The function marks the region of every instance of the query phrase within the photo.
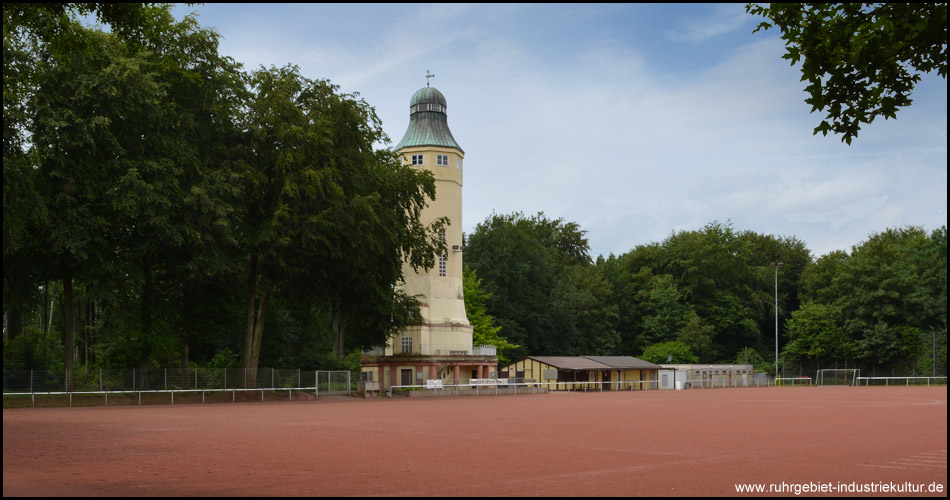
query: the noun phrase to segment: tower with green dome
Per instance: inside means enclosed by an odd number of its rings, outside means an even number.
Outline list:
[[[494,347],[473,346],[472,329],[465,312],[462,278],[463,260],[462,221],[463,151],[448,127],[446,98],[439,90],[427,85],[413,94],[410,100],[410,118],[407,130],[393,151],[399,154],[405,164],[430,171],[435,179],[436,195],[421,214],[421,223],[428,224],[440,217],[448,217],[449,223],[442,236],[448,251],[436,257],[436,265],[433,269],[416,271],[404,263],[405,291],[409,296],[420,296],[422,323],[411,326],[390,340],[389,345],[364,354],[361,363],[363,378],[378,381],[382,391],[393,385],[425,385],[427,381],[467,384],[473,379],[494,379],[497,363]]]

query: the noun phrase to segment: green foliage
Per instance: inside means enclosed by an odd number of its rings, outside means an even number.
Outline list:
[[[218,53],[218,36],[191,17],[176,22],[166,4],[24,4],[4,4],[4,262],[5,367],[68,369],[76,359],[91,366],[130,368],[198,364],[233,365],[235,358],[279,367],[358,368],[359,348],[383,343],[397,330],[420,319],[417,299],[400,292],[403,264],[426,270],[445,249],[438,235],[447,220],[421,225],[420,212],[436,194],[432,174],[403,164],[393,153],[373,147],[388,141],[373,107],[356,95],[343,94],[330,81],[305,78],[294,64],[243,72],[240,64]],[[875,367],[923,371],[946,368],[947,247],[945,226],[928,235],[918,227],[885,230],[847,252],[833,252],[814,261],[798,239],[736,230],[719,222],[592,263],[585,232],[574,222],[516,213],[489,216],[466,240],[464,293],[476,343],[498,345],[503,361],[530,355],[623,355],[674,342],[701,362],[729,362],[750,352],[758,369],[769,364],[757,353],[774,352],[774,321],[780,319],[779,343],[788,358],[820,362],[843,357]],[[826,106],[843,124],[822,127],[856,137],[856,124],[880,114],[892,118],[918,77],[892,69],[898,31],[915,50],[905,67],[945,74],[946,5],[822,6],[749,7],[783,27],[793,63],[800,59],[810,79],[813,106]],[[81,26],[77,14],[94,15],[109,31]],[[929,35],[944,47],[939,59],[924,39]],[[813,23],[823,12],[830,15],[826,25]],[[849,77],[826,72],[839,65]],[[852,104],[834,104],[829,92]],[[858,86],[846,79],[871,78]]]
[[[793,360],[808,359],[846,359],[854,356],[854,344],[839,325],[841,314],[836,307],[819,303],[807,302],[800,309],[794,311],[786,324],[787,334],[790,340],[782,350],[782,354]]]
[[[415,267],[431,267],[442,244],[437,235],[445,220],[424,227],[417,221],[426,200],[435,196],[432,176],[403,165],[390,152],[373,150],[374,143],[388,141],[372,107],[356,96],[340,94],[332,83],[305,79],[293,65],[242,74],[239,63],[218,54],[218,34],[199,26],[193,16],[176,22],[166,4],[4,4],[4,312],[11,320],[10,338],[19,335],[24,311],[37,308],[37,282],[65,283],[64,304],[63,332],[70,354],[77,319],[94,326],[95,336],[82,344],[104,363],[145,367],[154,362],[187,364],[189,354],[206,363],[220,349],[238,347],[241,340],[232,338],[250,294],[251,324],[261,338],[262,325],[277,322],[282,334],[263,348],[271,363],[320,362],[321,354],[308,346],[321,345],[314,334],[301,333],[312,317],[295,309],[312,309],[317,315],[348,317],[357,343],[377,343],[414,316],[415,301],[392,291],[401,278],[403,260]],[[108,32],[79,25],[76,15],[91,14],[110,27]],[[331,347],[343,351],[342,327]],[[273,296],[275,319],[268,315],[266,305]],[[80,318],[72,317],[77,305],[84,308]]]
[[[644,312],[642,335],[643,340],[649,343],[660,342],[674,338],[677,332],[682,329],[695,314],[690,306],[685,303],[671,275],[662,275],[660,276],[652,276],[647,288],[641,292],[641,302]]]
[[[827,111],[826,117],[813,131],[825,135],[830,131],[842,135],[842,141],[849,144],[858,134],[861,124],[870,124],[877,117],[896,118],[897,109],[912,104],[911,95],[922,74],[935,71],[945,79],[947,75],[947,3],[891,3],[863,4],[855,3],[833,4],[773,3],[765,7],[750,3],[745,7],[748,13],[766,18],[754,32],[778,26],[788,51],[782,57],[794,65],[801,62],[802,81],[807,81],[806,91],[811,96],[804,101],[812,106],[812,111]]]
[[[656,364],[694,364],[699,362],[699,357],[695,355],[689,346],[679,341],[674,340],[650,345],[645,348],[643,352],[639,357],[644,360]]]
[[[362,347],[381,343],[416,317],[416,302],[393,287],[402,280],[402,263],[407,262],[414,268],[431,268],[444,245],[438,235],[447,221],[441,218],[426,226],[418,220],[427,201],[436,195],[432,174],[411,168],[388,151],[374,151],[373,144],[387,139],[373,108],[355,95],[338,94],[338,87],[327,81],[306,79],[295,65],[259,70],[250,73],[248,81],[253,93],[244,122],[247,149],[243,151],[243,212],[246,218],[238,240],[247,256],[247,322],[241,363],[254,366],[262,335],[257,318],[265,314],[270,293],[295,295],[306,301],[326,303],[333,322],[333,351],[340,358],[347,348],[343,332],[353,330],[355,343]]]
[[[920,345],[919,339],[922,333],[919,329],[906,325],[890,326],[883,322],[879,322],[864,332],[863,336],[858,340],[856,349],[859,357],[879,365],[887,366],[896,360],[912,358],[918,354],[917,350]]]
[[[825,359],[854,357],[872,366],[911,369],[915,359],[925,366],[924,353],[927,349],[924,337],[930,332],[946,330],[946,226],[938,229],[928,236],[920,227],[886,229],[853,248],[850,255],[838,252],[823,256],[802,275],[803,295],[810,299],[793,316],[786,325],[792,340],[784,351],[793,359]]]
[[[617,304],[621,311],[620,333],[625,348],[639,353],[648,344],[677,339],[690,346],[703,362],[728,362],[740,350],[749,345],[762,350],[774,347],[774,300],[774,269],[771,262],[783,262],[779,275],[779,315],[784,316],[797,307],[798,300],[796,283],[800,274],[810,263],[809,252],[799,240],[747,232],[736,232],[730,225],[712,222],[700,230],[675,233],[663,242],[638,247],[610,264]]]
[[[519,345],[519,349],[510,349],[512,358],[519,359],[529,354],[570,355],[591,354],[609,354],[620,342],[614,326],[617,320],[616,308],[609,299],[612,293],[609,283],[601,273],[591,266],[585,234],[576,223],[549,219],[542,213],[529,217],[515,213],[510,215],[494,214],[478,225],[466,242],[466,262],[481,278],[488,296],[486,303],[488,312],[494,316],[509,342]]]
[[[60,343],[59,332],[53,329],[48,332],[32,326],[27,326],[22,334],[10,339],[3,338],[3,370],[29,370],[33,369],[46,370],[63,370],[63,349]]]
[[[215,354],[211,359],[207,366],[210,368],[237,368],[240,366],[238,353],[235,352],[228,348],[224,348],[215,353]]]
[[[775,366],[773,361],[766,360],[759,352],[753,349],[744,349],[739,352],[734,360],[734,364],[752,364],[755,371],[765,373],[774,373]]]
[[[506,338],[499,335],[501,327],[495,325],[495,319],[487,312],[486,303],[491,295],[481,289],[481,281],[467,264],[463,269],[463,293],[465,305],[466,316],[473,328],[473,345],[489,345],[497,347],[497,357],[501,366],[509,364],[511,360],[504,354],[506,350],[515,349],[521,346],[510,343]]]

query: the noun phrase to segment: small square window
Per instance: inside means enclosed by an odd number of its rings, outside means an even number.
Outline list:
[[[447,155],[443,155],[439,154],[438,156],[437,154],[437,165],[442,166],[448,166],[449,164],[449,156]]]
[[[412,155],[411,160],[411,164],[414,165],[424,165],[423,160],[424,156],[420,154],[418,155]]]

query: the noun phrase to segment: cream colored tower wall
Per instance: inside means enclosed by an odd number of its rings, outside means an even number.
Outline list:
[[[423,165],[417,168],[425,168],[433,173],[436,185],[436,200],[431,200],[421,215],[421,222],[428,224],[437,218],[447,216],[450,222],[445,232],[447,250],[445,276],[440,276],[439,258],[436,258],[436,265],[432,269],[415,271],[409,265],[404,265],[405,289],[410,295],[419,294],[423,295],[428,306],[423,308],[424,323],[432,325],[449,324],[469,325],[464,306],[462,279],[462,183],[463,171],[460,167],[464,157],[459,151],[451,148],[427,147],[411,147],[399,151],[407,164],[413,155],[423,155]],[[449,166],[436,165],[436,158],[439,154],[449,156]]]

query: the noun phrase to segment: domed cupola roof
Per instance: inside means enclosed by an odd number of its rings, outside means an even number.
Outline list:
[[[447,123],[446,106],[446,99],[438,89],[427,86],[415,92],[410,100],[410,121],[408,129],[401,140],[394,149],[395,152],[408,147],[431,146],[455,148],[464,153],[452,135]]]
[[[438,89],[428,86],[420,89],[414,93],[410,100],[410,108],[419,104],[439,104],[444,107],[446,106],[446,101],[444,96]]]

